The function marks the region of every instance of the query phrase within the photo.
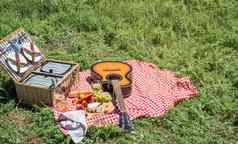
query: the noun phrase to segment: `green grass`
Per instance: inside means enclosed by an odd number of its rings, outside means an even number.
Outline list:
[[[53,58],[63,60],[72,60],[79,63],[85,69],[98,60],[111,60],[143,59],[156,64],[161,68],[166,68],[186,76],[190,76],[198,89],[199,95],[189,100],[180,103],[163,118],[139,119],[134,121],[135,131],[129,134],[120,133],[119,129],[115,127],[96,128],[92,127],[83,143],[87,144],[126,143],[139,143],[188,144],[192,143],[201,144],[238,144],[238,32],[238,2],[234,0],[130,0],[14,0],[0,0],[0,37],[3,37],[17,28],[22,27],[28,31],[48,58]],[[51,144],[70,143],[69,139],[63,136],[55,125],[51,109],[44,107],[24,108],[16,102],[12,84],[5,72],[1,72],[0,79],[0,144],[20,144],[25,142],[33,136],[37,137],[43,143]],[[28,120],[22,123],[13,120],[9,115],[12,111]]]

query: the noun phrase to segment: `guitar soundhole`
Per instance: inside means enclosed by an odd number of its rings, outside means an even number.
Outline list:
[[[106,76],[107,82],[103,83],[102,86],[103,90],[106,91],[112,92],[112,85],[110,83],[111,80],[120,80],[118,81],[122,80],[122,76],[121,76],[117,74],[111,74]]]
[[[122,80],[122,77],[120,75],[114,74],[110,74],[112,75],[109,75],[105,78],[110,81],[113,80]]]

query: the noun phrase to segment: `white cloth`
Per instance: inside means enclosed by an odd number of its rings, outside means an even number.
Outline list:
[[[71,111],[63,113],[61,113],[58,119],[58,123],[60,127],[66,130],[67,130],[67,134],[69,134],[74,142],[75,143],[80,143],[82,141],[86,134],[87,128],[86,120],[86,116],[85,111],[81,110],[74,110],[76,111]]]

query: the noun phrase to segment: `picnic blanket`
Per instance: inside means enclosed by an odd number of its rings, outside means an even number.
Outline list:
[[[127,108],[129,116],[133,119],[140,117],[161,117],[165,115],[168,110],[172,108],[176,102],[196,96],[197,92],[191,81],[188,77],[184,77],[180,76],[175,73],[168,70],[163,69],[159,69],[153,64],[142,61],[136,60],[129,60],[125,62],[131,65],[133,69],[132,74],[132,87],[131,96],[125,99],[126,108]],[[86,120],[88,126],[94,125],[98,126],[102,126],[110,124],[117,124],[119,116],[115,113],[108,114],[104,113],[99,115],[88,116]],[[87,70],[80,73],[80,82],[72,88],[75,89],[91,90],[91,85],[87,82],[87,78],[90,77],[90,72],[91,71]],[[76,108],[75,98],[67,98],[67,111],[75,110]],[[61,112],[54,108],[53,109],[56,120]]]

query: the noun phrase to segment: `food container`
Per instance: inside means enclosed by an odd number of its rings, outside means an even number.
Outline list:
[[[70,89],[74,84],[74,83],[78,82],[79,74],[80,69],[79,64],[71,62],[62,61],[54,60],[49,60],[43,55],[27,33],[22,29],[18,29],[0,41],[0,63],[4,70],[5,69],[14,81],[16,87],[17,97],[20,102],[27,105],[40,104],[44,103],[45,104],[52,105],[53,100],[54,96],[57,92],[63,92],[66,97],[69,93]]]

